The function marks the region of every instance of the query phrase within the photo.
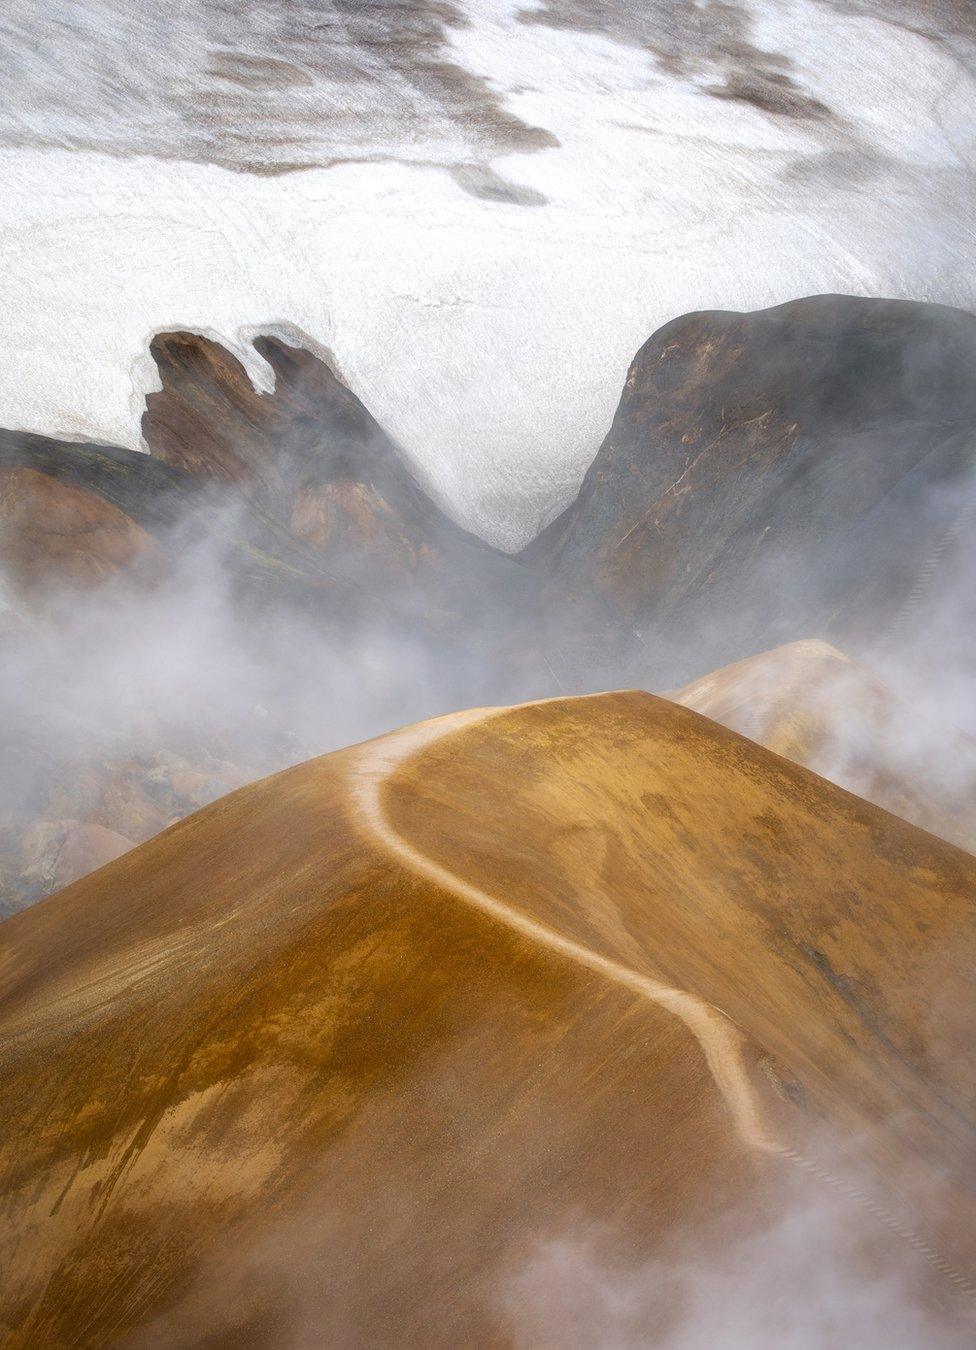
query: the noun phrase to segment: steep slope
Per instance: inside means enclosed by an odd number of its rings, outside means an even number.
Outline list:
[[[707,1265],[789,1205],[835,1197],[852,1269],[866,1274],[910,1258],[939,1324],[930,1344],[965,1344],[964,1310],[950,1301],[973,1267],[972,991],[969,975],[976,861],[685,709],[637,692],[451,716],[290,770],[227,797],[2,927],[0,1181],[7,1267],[2,1321],[11,1344],[134,1345],[509,1345],[521,1343],[511,1295],[539,1243],[597,1225],[630,1260],[674,1270],[689,1251]],[[670,1282],[645,1307],[638,1344],[659,1339],[687,1316],[694,1286]],[[801,1318],[802,1288],[776,1291]],[[859,1164],[853,1182],[837,1150]]]
[[[344,577],[328,572],[321,559],[259,509],[215,491],[150,456],[115,446],[62,441],[28,433],[0,429],[0,563],[25,595],[90,587],[112,579],[152,585],[173,574],[183,553],[197,549],[226,568],[228,576],[254,596],[305,596],[310,589],[337,600]]]
[[[924,566],[943,546],[962,512],[973,510],[972,466],[976,452],[976,317],[935,305],[818,295],[755,313],[702,312],[674,320],[652,336],[632,362],[612,428],[584,480],[578,499],[522,555],[573,591],[600,593],[621,617],[659,641],[666,624],[679,653],[663,658],[663,678],[679,678],[784,641],[816,634],[857,652],[898,620]]]
[[[421,570],[476,563],[516,571],[507,560],[452,523],[419,488],[390,438],[320,355],[299,344],[266,334],[253,338],[254,349],[272,370],[273,389],[259,392],[241,362],[218,342],[190,332],[158,333],[149,347],[163,388],[147,395],[141,430],[153,456],[191,476],[212,479],[244,489],[304,541],[328,555],[353,556],[361,567],[383,571],[387,584]]]
[[[703,676],[671,695],[675,700],[897,814],[972,851],[976,850],[976,743],[964,733],[931,720],[895,694],[865,668],[822,641],[805,640],[767,652]]]
[[[966,308],[974,306],[974,18],[971,0],[516,0],[290,0],[254,26],[251,7],[213,0],[137,13],[123,0],[85,0],[52,25],[39,7],[17,0],[0,15],[0,52],[9,83],[0,121],[5,173],[0,219],[13,263],[0,279],[1,407],[16,425],[138,446],[128,372],[146,334],[173,325],[175,316],[231,334],[268,316],[286,316],[335,351],[342,369],[462,523],[508,548],[521,547],[556,506],[567,504],[610,421],[623,370],[646,335],[677,314],[717,306],[751,310],[799,294],[832,291],[930,297]]]
[[[501,653],[505,664],[521,670],[505,693],[515,695],[528,667],[601,665],[631,640],[608,620],[602,607],[567,595],[549,581],[456,525],[416,483],[398,447],[317,351],[285,324],[289,339],[262,333],[252,343],[272,388],[258,388],[239,357],[213,339],[188,331],[158,332],[149,346],[160,388],[147,393],[142,428],[149,456],[114,446],[67,442],[0,428],[0,559],[23,590],[101,582],[113,577],[157,580],[167,576],[188,549],[203,550],[255,599],[295,600],[356,623],[390,623],[435,634],[462,652]]]

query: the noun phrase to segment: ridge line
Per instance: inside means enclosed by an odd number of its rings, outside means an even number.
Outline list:
[[[726,1105],[742,1142],[748,1147],[782,1159],[840,1192],[914,1249],[926,1263],[971,1299],[976,1300],[976,1282],[942,1257],[939,1251],[854,1183],[846,1182],[802,1153],[775,1139],[764,1127],[761,1112],[742,1060],[743,1034],[725,1014],[699,997],[659,982],[556,932],[460,877],[422,852],[395,830],[384,809],[381,791],[395,770],[426,747],[455,732],[512,711],[512,705],[469,710],[443,715],[357,746],[350,772],[351,793],[371,834],[412,872],[459,896],[511,928],[662,1007],[683,1022],[698,1043],[715,1084]],[[601,696],[592,694],[541,699],[521,707]]]

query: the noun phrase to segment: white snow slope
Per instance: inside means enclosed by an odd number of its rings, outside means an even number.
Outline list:
[[[339,372],[401,443],[418,476],[462,523],[505,547],[518,547],[569,500],[608,426],[630,357],[656,326],[690,309],[760,307],[808,293],[839,291],[976,305],[976,27],[967,0],[699,0],[305,0],[201,0],[134,6],[120,0],[10,0],[0,16],[0,64],[6,80],[0,128],[0,425],[138,445],[148,337],[159,328],[192,327],[241,342],[251,330],[289,320],[333,351]]]

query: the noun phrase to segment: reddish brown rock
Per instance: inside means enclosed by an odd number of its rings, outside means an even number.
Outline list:
[[[600,594],[621,618],[653,638],[679,639],[688,651],[658,673],[665,681],[812,633],[857,649],[895,624],[928,562],[937,555],[943,568],[954,564],[944,546],[973,493],[970,475],[976,442],[976,316],[942,306],[821,295],[755,313],[703,312],[678,318],[653,335],[632,363],[612,426],[573,504],[521,555],[576,594]]]
[[[254,388],[242,364],[219,344],[189,332],[159,333],[149,346],[164,388],[147,395],[142,432],[153,456],[186,474],[214,478],[226,483],[253,483],[269,465],[268,435],[276,411],[274,402],[263,398]]]
[[[440,512],[414,481],[397,446],[324,360],[309,350],[263,334],[255,339],[254,347],[273,369],[274,390],[259,393],[241,362],[217,342],[190,332],[159,333],[150,345],[163,388],[147,396],[142,432],[152,454],[181,472],[238,486],[318,551],[343,559],[352,550],[368,557],[370,565],[412,572],[426,563],[457,561],[448,555],[471,551],[480,557],[489,551]]]
[[[26,591],[57,585],[94,585],[120,573],[150,577],[160,564],[160,552],[153,538],[125,512],[98,494],[27,467],[0,467],[0,558],[18,587]]]
[[[218,342],[188,331],[157,333],[149,346],[163,388],[147,395],[142,431],[152,454],[188,474],[261,487],[270,499],[287,487],[289,472],[309,472],[317,456],[325,456],[334,468],[361,472],[370,466],[352,461],[355,452],[366,453],[373,442],[392,452],[392,443],[358,400],[324,361],[308,350],[262,334],[254,340],[255,350],[269,363],[274,375],[274,389],[266,394],[257,390],[242,363]]]

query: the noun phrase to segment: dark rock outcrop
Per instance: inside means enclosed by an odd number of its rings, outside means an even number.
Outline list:
[[[664,634],[684,650],[660,668],[661,679],[683,678],[696,670],[811,634],[839,641],[856,653],[900,623],[926,564],[941,559],[974,486],[966,480],[976,455],[976,317],[947,307],[821,295],[755,313],[710,312],[687,315],[661,328],[639,352],[630,369],[615,420],[574,502],[521,556],[573,593],[602,597],[621,620],[642,630],[651,645]]]
[[[188,476],[233,486],[338,569],[356,568],[369,579],[399,587],[420,576],[445,592],[478,576],[525,589],[526,579],[509,559],[459,527],[436,506],[413,478],[398,447],[322,357],[272,336],[256,336],[253,347],[274,371],[274,389],[264,394],[256,389],[242,363],[218,342],[190,332],[169,332],[156,335],[149,347],[164,387],[148,395],[141,430],[153,456]]]
[[[269,335],[257,335],[252,345],[274,372],[271,392],[257,391],[242,363],[217,341],[189,332],[158,333],[150,347],[163,388],[148,395],[141,429],[152,456],[193,481],[223,485],[281,528],[342,585],[344,595],[364,598],[378,613],[437,636],[468,658],[481,652],[511,669],[523,692],[533,687],[531,672],[560,666],[571,683],[574,671],[602,662],[621,642],[598,608],[590,607],[585,597],[570,599],[547,580],[458,526],[431,499],[415,479],[399,447],[322,357],[304,346]]]

